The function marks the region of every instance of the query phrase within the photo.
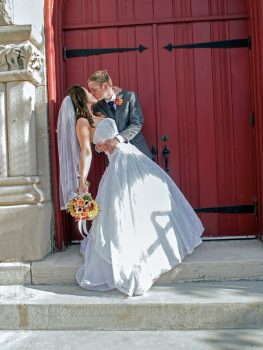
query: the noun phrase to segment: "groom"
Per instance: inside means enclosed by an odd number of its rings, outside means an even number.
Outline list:
[[[143,114],[137,97],[134,92],[122,90],[118,92],[114,90],[111,78],[106,70],[100,70],[93,73],[88,80],[88,88],[92,94],[98,101],[93,107],[94,115],[98,112],[102,113],[105,117],[113,118],[116,122],[119,133],[115,138],[106,141],[102,144],[96,146],[96,150],[99,152],[107,152],[112,153],[119,142],[129,142],[136,146],[139,150],[152,159],[152,155],[141,131],[143,124]]]

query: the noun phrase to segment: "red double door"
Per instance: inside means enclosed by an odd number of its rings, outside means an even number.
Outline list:
[[[69,0],[65,1],[63,33],[64,37],[66,87],[78,83],[85,85],[90,74],[97,69],[107,69],[112,77],[114,84],[137,92],[144,112],[145,120],[143,131],[159,165],[166,169],[189,201],[199,214],[205,227],[205,236],[217,237],[252,236],[256,234],[256,194],[253,134],[253,111],[251,105],[249,32],[245,1],[221,0],[216,1],[173,0],[131,1],[104,0],[98,1]],[[90,176],[95,191],[104,167],[102,158],[96,156]],[[203,45],[184,48],[174,46],[194,43]],[[79,238],[73,235],[72,240]],[[91,49],[101,49],[95,52]]]

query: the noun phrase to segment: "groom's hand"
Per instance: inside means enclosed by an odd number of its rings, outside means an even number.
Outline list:
[[[105,142],[101,143],[97,143],[95,147],[96,151],[100,153],[101,152],[106,152],[107,150],[106,145],[105,147]]]
[[[109,152],[109,154],[112,154],[114,151],[116,147],[119,142],[117,138],[113,138],[113,139],[106,140],[104,143],[106,148],[107,148],[107,152]]]
[[[105,142],[101,143],[97,143],[96,146],[96,151],[99,152],[109,152],[107,153],[112,154],[114,151],[116,147],[119,142],[117,138],[113,138],[113,139],[106,140]]]

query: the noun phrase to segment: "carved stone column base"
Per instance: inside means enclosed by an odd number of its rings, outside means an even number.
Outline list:
[[[37,204],[43,201],[44,197],[42,191],[36,186],[39,182],[39,177],[18,177],[0,178],[0,210],[2,206],[12,205],[31,204]]]
[[[51,235],[54,229],[50,188],[50,172],[48,134],[47,98],[45,80],[45,58],[40,50],[43,42],[42,36],[34,31],[31,25],[13,25],[9,26],[0,26],[0,121],[1,128],[0,133],[0,262],[7,261],[19,261],[28,262],[41,259],[51,252]]]
[[[51,243],[50,234],[52,211],[52,202],[46,202],[45,203],[18,205],[0,206],[0,261],[30,261],[39,260],[50,253],[50,249]]]

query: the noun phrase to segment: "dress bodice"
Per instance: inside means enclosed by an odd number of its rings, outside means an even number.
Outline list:
[[[101,120],[97,123],[93,138],[93,143],[96,144],[100,142],[104,142],[106,140],[113,138],[117,135],[118,135],[118,130],[116,124],[114,120],[110,118],[106,118]]]

